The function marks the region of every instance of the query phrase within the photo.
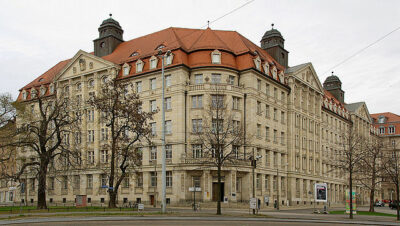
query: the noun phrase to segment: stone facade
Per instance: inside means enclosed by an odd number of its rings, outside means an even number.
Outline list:
[[[343,203],[346,186],[346,177],[333,170],[330,160],[336,151],[340,151],[341,132],[352,124],[353,117],[341,102],[324,90],[311,63],[300,65],[286,69],[259,47],[242,39],[234,32],[213,31],[209,28],[205,30],[175,30],[175,35],[185,32],[201,33],[192,44],[186,44],[183,36],[179,42],[164,42],[168,37],[161,31],[146,39],[138,38],[121,44],[109,55],[102,57],[80,51],[71,59],[52,68],[53,73],[41,75],[45,80],[41,83],[40,78],[22,89],[18,100],[35,107],[35,99],[31,94],[41,87],[47,87],[49,91],[45,95],[55,96],[62,90],[67,91],[66,95],[82,100],[82,110],[86,112],[82,119],[80,148],[82,155],[82,166],[80,170],[60,171],[49,175],[47,200],[51,203],[73,203],[76,195],[86,195],[93,204],[106,203],[108,199],[103,172],[108,163],[108,153],[101,149],[101,144],[108,141],[104,137],[107,132],[105,125],[101,123],[98,112],[84,104],[89,97],[99,92],[104,76],[111,76],[133,85],[133,92],[138,92],[143,103],[143,110],[150,111],[155,107],[161,109],[162,80],[161,73],[161,61],[156,55],[158,50],[170,49],[173,53],[166,63],[166,87],[165,96],[167,100],[166,120],[171,123],[166,136],[167,149],[173,154],[167,157],[167,204],[192,203],[193,193],[187,190],[194,185],[202,187],[195,198],[205,202],[217,201],[216,168],[203,169],[196,158],[194,136],[192,132],[194,120],[201,119],[204,108],[208,102],[215,86],[221,90],[235,119],[245,127],[247,136],[252,136],[251,141],[238,148],[246,160],[254,153],[261,157],[255,170],[255,196],[263,200],[269,196],[269,203],[262,203],[270,206],[279,198],[282,205],[310,205],[314,203],[313,188],[315,183],[328,182],[329,203]],[[161,198],[161,113],[156,113],[153,123],[155,134],[152,147],[145,144],[138,145],[143,151],[142,167],[125,180],[118,194],[119,203],[134,201],[157,206]],[[241,165],[223,167],[223,195],[230,202],[247,202],[252,195],[252,167],[249,161],[242,161]],[[32,203],[36,200],[36,183],[32,174],[27,173],[28,184],[26,193],[20,195]],[[363,121],[360,127],[360,131],[369,136],[369,121]],[[234,49],[242,43],[246,43],[247,49]],[[19,154],[26,155],[26,151]]]

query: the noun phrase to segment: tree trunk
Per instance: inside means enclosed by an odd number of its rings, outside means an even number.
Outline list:
[[[374,212],[374,188],[370,190],[370,205],[369,212]]]
[[[221,200],[222,196],[221,189],[221,167],[222,166],[218,165],[217,173],[218,181],[218,192],[217,209],[217,215],[221,215]]]
[[[45,209],[47,208],[46,199],[46,184],[47,168],[47,164],[49,163],[44,160],[41,160],[41,163],[38,176],[38,189],[37,198],[38,200],[37,205],[37,209]]]
[[[349,193],[350,191],[349,198],[350,213],[349,218],[352,219],[353,219],[353,210],[352,195],[352,170],[350,170],[349,177]]]
[[[397,220],[400,220],[400,216],[399,205],[400,204],[399,201],[399,191],[400,193],[399,188],[399,181],[397,181],[396,188],[397,198],[396,196],[397,202],[396,206],[397,212]]]
[[[116,199],[117,195],[116,191],[111,191],[110,189],[109,194],[109,203],[108,207],[111,208],[117,208],[116,203]]]

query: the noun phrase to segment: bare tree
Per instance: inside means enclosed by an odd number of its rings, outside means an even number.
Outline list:
[[[338,151],[338,156],[333,160],[333,164],[335,168],[339,169],[341,173],[344,173],[348,178],[349,192],[350,204],[349,202],[350,208],[350,216],[349,214],[350,219],[353,219],[353,208],[352,197],[354,177],[358,170],[358,163],[362,158],[362,151],[361,144],[363,143],[363,139],[356,131],[353,125],[350,125],[348,129],[343,132],[342,137],[343,141],[342,145],[342,149]]]
[[[9,121],[14,119],[16,114],[16,109],[14,105],[14,100],[13,102],[11,94],[7,93],[2,93],[4,94],[0,94],[0,127],[1,127],[7,123]]]
[[[400,154],[398,149],[397,149],[395,145],[394,145],[387,151],[385,151],[383,166],[385,174],[386,179],[390,180],[396,188],[396,198],[397,220],[400,220],[399,200],[400,200],[399,195],[400,197]]]
[[[152,119],[154,112],[146,112],[142,111],[142,102],[134,91],[128,92],[130,87],[114,78],[112,79],[104,79],[101,90],[98,96],[89,100],[89,104],[99,111],[101,115],[101,122],[110,129],[111,139],[107,144],[103,146],[103,150],[109,150],[111,155],[109,168],[106,168],[106,173],[108,176],[109,207],[112,208],[116,207],[116,203],[117,193],[121,183],[128,174],[129,170],[141,165],[141,157],[142,153],[138,152],[134,145],[146,140],[151,133],[151,128],[148,121]]]
[[[383,154],[382,150],[383,148],[383,144],[380,139],[376,138],[372,138],[372,140],[366,140],[362,145],[362,151],[360,161],[357,163],[358,173],[355,179],[358,183],[362,184],[365,187],[369,189],[370,193],[370,205],[369,212],[374,212],[374,203],[376,187],[382,182],[382,177],[384,173],[384,170],[382,162],[383,160]]]
[[[42,209],[47,208],[46,199],[46,177],[48,173],[49,165],[52,161],[60,156],[70,155],[72,156],[76,154],[71,152],[68,145],[67,139],[79,117],[79,113],[71,111],[71,103],[66,95],[60,95],[64,98],[37,96],[32,93],[32,101],[23,103],[18,110],[18,119],[17,128],[13,137],[7,143],[3,143],[4,147],[15,148],[17,159],[17,168],[15,174],[3,174],[2,177],[20,181],[21,174],[28,173],[34,176],[38,180],[37,203],[37,208]]]
[[[234,166],[244,160],[239,152],[239,148],[244,141],[243,130],[243,126],[240,121],[240,117],[236,118],[233,110],[231,110],[233,106],[228,105],[228,97],[218,85],[212,85],[214,86],[209,96],[209,100],[204,109],[201,121],[197,121],[195,125],[193,125],[194,139],[194,143],[200,148],[201,152],[199,153],[195,150],[193,150],[193,158],[199,158],[201,165],[213,167],[217,167],[218,189],[217,214],[221,215],[221,205],[222,193],[220,192],[221,188],[221,171],[224,166]]]

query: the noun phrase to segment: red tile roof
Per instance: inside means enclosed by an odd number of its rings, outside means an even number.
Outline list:
[[[385,127],[385,133],[380,135],[399,135],[400,135],[400,116],[396,114],[389,112],[386,112],[382,113],[377,113],[369,115],[373,118],[373,126],[378,129],[381,127]],[[378,123],[378,119],[380,116],[384,116],[386,119],[385,123]],[[388,128],[389,126],[393,126],[396,128],[395,129],[394,133],[390,134],[389,134],[389,130]]]
[[[150,34],[127,41],[123,42],[109,55],[102,57],[105,60],[122,65],[127,62],[131,65],[131,69],[130,76],[137,75],[134,62],[139,59],[145,62],[142,74],[149,71],[149,58],[158,53],[157,46],[164,45],[163,51],[171,50],[174,55],[173,65],[185,64],[189,67],[212,66],[220,66],[232,68],[238,70],[243,70],[255,67],[253,61],[258,55],[262,61],[262,63],[267,62],[276,66],[279,72],[285,69],[264,50],[244,37],[236,31],[213,30],[209,28],[205,29],[192,29],[171,27],[166,29]],[[45,84],[51,83],[57,73],[59,73],[64,66],[68,64],[69,60],[65,60],[60,62],[20,90],[25,90]],[[220,50],[222,56],[221,64],[217,65],[211,63],[211,52],[216,49]],[[130,56],[135,52],[139,52],[137,56]],[[158,69],[161,67],[159,62]],[[263,71],[262,67],[259,71]]]

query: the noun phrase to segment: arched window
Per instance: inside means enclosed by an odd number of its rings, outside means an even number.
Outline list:
[[[269,75],[269,64],[267,61],[264,65],[264,73],[267,75]]]
[[[217,50],[215,50],[211,53],[212,63],[215,64],[221,64],[221,52]]]
[[[95,83],[94,80],[95,79],[90,79],[88,82],[88,86],[89,88],[93,88]]]
[[[129,56],[132,57],[140,55],[139,54],[139,53],[135,51],[136,52],[134,52]]]
[[[273,66],[272,73],[274,79],[277,80],[277,70],[276,66]]]
[[[81,81],[80,83],[79,81],[76,85],[76,89],[77,91],[81,91],[82,87]]]

